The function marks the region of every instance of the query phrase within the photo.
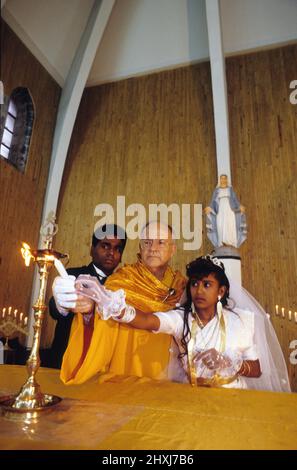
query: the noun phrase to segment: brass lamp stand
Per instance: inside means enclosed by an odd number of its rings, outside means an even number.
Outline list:
[[[10,396],[0,400],[0,404],[3,408],[5,414],[18,413],[23,413],[30,414],[48,409],[61,401],[61,397],[42,393],[41,388],[36,379],[36,375],[40,365],[39,351],[42,325],[44,316],[46,310],[45,299],[48,275],[55,259],[63,258],[68,256],[51,249],[52,241],[53,236],[57,233],[57,225],[54,223],[55,217],[54,213],[50,213],[45,225],[41,229],[41,234],[45,236],[45,249],[32,250],[27,244],[23,244],[22,253],[25,260],[25,264],[29,266],[31,259],[37,264],[39,272],[40,280],[39,295],[33,307],[34,313],[34,332],[32,349],[26,364],[28,373],[28,379],[22,387],[17,396]],[[50,225],[53,225],[53,230],[47,229],[46,235],[43,230]]]

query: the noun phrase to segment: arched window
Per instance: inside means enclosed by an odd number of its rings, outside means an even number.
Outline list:
[[[26,165],[33,126],[34,118],[34,107],[32,99],[27,88],[20,87],[13,90],[6,106],[4,105],[6,109],[5,118],[2,116],[1,120],[4,124],[1,139],[1,155],[18,169],[24,173]]]
[[[8,105],[8,109],[6,115],[2,137],[1,146],[1,154],[4,158],[9,159],[9,155],[12,143],[13,132],[15,127],[15,123],[17,115],[17,111],[16,106],[13,100],[11,99],[10,98]]]

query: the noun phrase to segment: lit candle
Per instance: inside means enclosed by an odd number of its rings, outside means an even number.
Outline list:
[[[62,278],[67,278],[69,277],[67,272],[64,266],[61,262],[61,261],[56,258],[54,260],[54,264],[57,270]]]
[[[297,322],[297,312],[295,310],[294,314],[296,324]]]
[[[22,322],[23,314],[24,313],[20,313],[20,322]]]
[[[285,318],[285,310],[283,306],[281,310],[282,310],[282,318]]]
[[[10,317],[11,313],[12,307],[10,306],[8,309],[8,314]]]
[[[25,317],[24,320],[24,326],[26,326],[28,322],[28,317]]]
[[[288,318],[290,322],[292,319],[292,313],[290,309],[288,312]]]
[[[2,313],[2,318],[4,318],[5,317],[6,309],[7,308],[3,308]]]
[[[15,319],[17,317],[17,313],[18,311],[16,308],[14,311],[14,315],[13,315]]]
[[[279,315],[279,307],[277,304],[275,307],[275,311],[276,315]]]

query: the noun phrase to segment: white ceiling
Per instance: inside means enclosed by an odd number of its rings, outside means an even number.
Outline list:
[[[61,86],[63,85],[69,70],[93,4],[93,0],[7,0],[1,12],[4,19],[33,54],[41,63]]]
[[[89,86],[105,82],[198,61],[208,58],[208,47],[205,5],[205,0],[117,0],[98,49],[87,83]],[[1,11],[3,18],[59,84],[63,86],[91,10],[94,0],[6,0]],[[226,54],[297,40],[297,0],[221,0],[221,10],[224,46]]]

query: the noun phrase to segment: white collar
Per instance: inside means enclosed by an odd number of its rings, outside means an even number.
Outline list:
[[[105,278],[108,276],[105,273],[96,266],[93,263],[93,266],[95,270],[99,276],[101,278]]]

